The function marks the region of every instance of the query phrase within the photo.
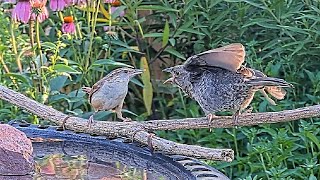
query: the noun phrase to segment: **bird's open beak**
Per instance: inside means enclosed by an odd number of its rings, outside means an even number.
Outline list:
[[[174,74],[172,72],[172,67],[168,68],[167,68],[161,71],[166,72],[168,72],[172,74],[172,77],[171,77],[163,82],[163,84],[169,83],[173,83],[175,78]]]
[[[146,71],[144,70],[138,69],[134,69],[136,70],[133,72],[133,75],[143,74],[142,73]]]
[[[167,82],[173,83],[175,78],[173,75],[172,77],[171,77],[163,82],[163,84],[169,83]]]

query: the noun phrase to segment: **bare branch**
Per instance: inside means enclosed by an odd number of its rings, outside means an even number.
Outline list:
[[[141,122],[143,127],[149,131],[164,130],[190,129],[211,128],[229,128],[234,127],[233,120],[231,116],[219,116],[218,118],[213,118],[211,124],[206,117],[198,118],[175,119],[169,120],[156,120]],[[305,107],[292,110],[288,110],[277,112],[255,113],[248,114],[244,114],[240,115],[238,121],[237,126],[249,126],[270,123],[276,123],[297,120],[304,118],[320,117],[320,105],[315,105],[313,106]]]
[[[74,131],[100,135],[104,135],[110,137],[126,137],[141,143],[147,145],[150,137],[148,131],[165,130],[190,129],[211,128],[229,128],[234,126],[232,117],[228,116],[221,116],[213,119],[210,124],[206,117],[200,118],[191,118],[167,120],[156,120],[141,122],[115,122],[101,121],[97,122],[89,129],[87,125],[87,121],[88,120],[76,117],[70,117],[65,124],[66,128]],[[151,141],[152,143],[152,148],[156,151],[160,151],[166,154],[179,154],[192,157],[216,160],[231,161],[233,160],[233,151],[229,149],[213,149],[197,146],[180,144],[157,137],[153,137]],[[287,110],[279,112],[256,113],[248,114],[243,114],[239,116],[238,122],[237,126],[249,126],[267,123],[272,123],[285,122],[305,118],[320,117],[320,105],[311,106],[292,110]],[[67,116],[66,114],[32,100],[21,94],[0,85],[0,98],[29,111],[30,112],[37,115],[42,118],[47,119],[59,125],[62,125],[63,121]]]
[[[143,126],[143,124],[138,122],[103,122],[101,121],[97,122],[89,129],[87,125],[87,121],[84,119],[76,117],[71,117],[67,119],[65,126],[68,129],[79,132],[83,132],[91,134],[95,134],[116,137],[127,137],[132,139],[143,144],[148,145],[148,139],[150,139],[150,135]],[[176,143],[162,138],[156,137],[151,138],[151,143],[152,147],[155,151],[159,151],[165,154],[177,154],[192,157],[204,159],[217,160],[227,161],[229,162],[233,160],[234,156],[233,150],[229,149],[214,149],[208,148],[192,145],[188,145]],[[47,119],[59,125],[62,125],[64,119],[69,116],[50,107],[46,106],[31,99],[19,93],[0,85],[0,98],[28,111],[39,116],[44,119]]]

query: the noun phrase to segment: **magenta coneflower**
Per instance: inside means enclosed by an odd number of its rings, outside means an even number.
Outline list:
[[[19,0],[12,12],[12,18],[16,21],[20,21],[24,23],[28,23],[31,15],[31,5],[29,1],[30,0]]]
[[[75,26],[73,19],[73,17],[71,16],[68,16],[64,17],[64,22],[62,26],[62,32],[66,34],[74,34],[76,29]]]
[[[31,18],[32,20],[36,20],[40,22],[42,22],[49,17],[49,14],[47,9],[45,5],[46,5],[47,0],[30,0],[31,5],[33,9],[32,10]]]
[[[76,4],[77,0],[64,0],[66,4],[66,6],[70,6]]]
[[[67,6],[67,2],[64,0],[50,0],[50,1],[49,5],[51,10],[56,11],[61,11]]]
[[[31,19],[33,20],[36,20],[40,22],[40,23],[47,19],[49,17],[49,13],[46,7],[42,7],[40,12],[38,13],[34,13],[34,11],[31,15]]]
[[[40,8],[45,7],[45,6],[47,2],[47,0],[30,0],[30,1],[32,8]]]

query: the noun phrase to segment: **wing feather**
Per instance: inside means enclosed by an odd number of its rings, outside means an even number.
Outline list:
[[[244,61],[245,57],[245,50],[243,45],[239,43],[236,43],[214,49],[207,51],[201,53],[191,57],[186,61],[185,66],[211,66],[218,67],[229,70],[233,72],[236,72],[241,66]]]

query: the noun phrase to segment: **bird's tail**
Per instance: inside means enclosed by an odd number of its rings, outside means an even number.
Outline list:
[[[286,94],[286,91],[282,88],[293,88],[293,85],[289,83],[282,79],[269,77],[262,77],[260,78],[252,79],[246,83],[248,84],[248,85],[260,90],[267,99],[271,99],[263,92],[265,91],[269,94],[275,98],[280,100],[284,98]],[[271,103],[271,104],[275,104],[273,100]]]
[[[250,80],[246,82],[249,86],[258,87],[262,86],[263,87],[269,87],[269,86],[273,87],[273,86],[277,87],[281,87],[286,88],[286,87],[291,88],[293,88],[293,85],[289,83],[282,79],[269,77],[260,77],[262,78],[250,79]]]

